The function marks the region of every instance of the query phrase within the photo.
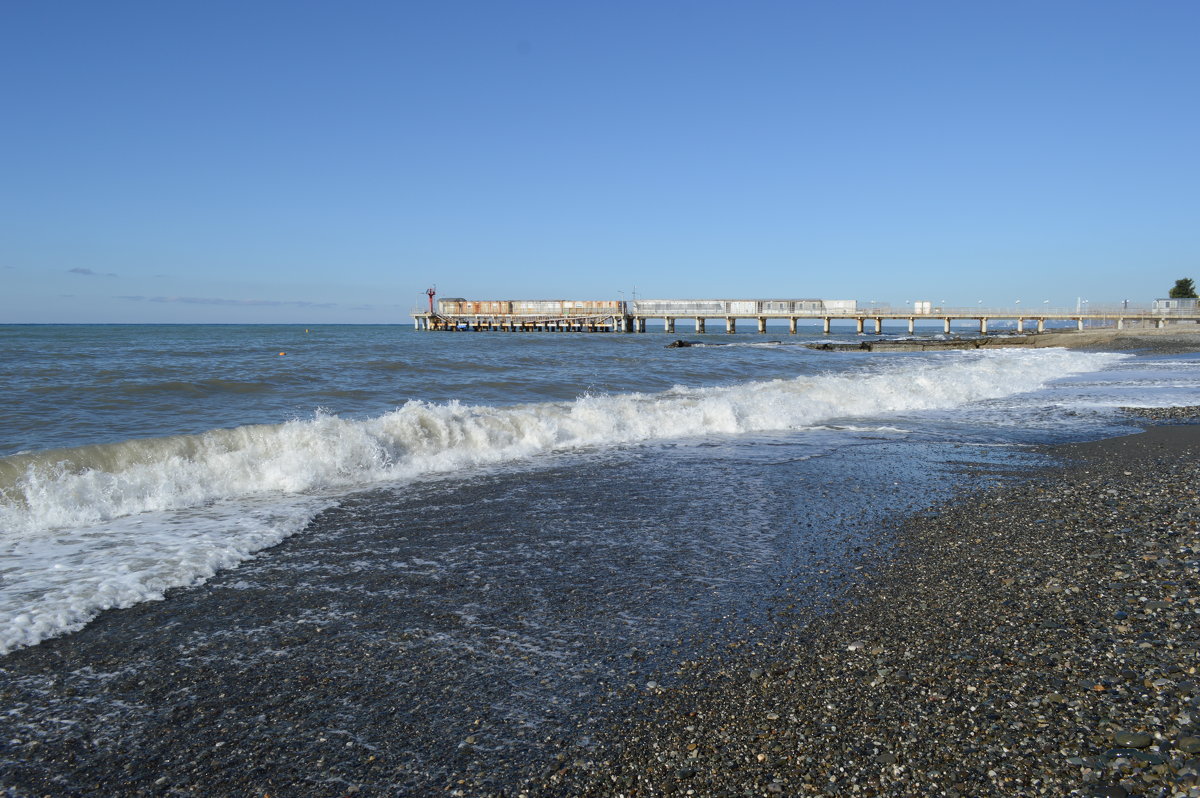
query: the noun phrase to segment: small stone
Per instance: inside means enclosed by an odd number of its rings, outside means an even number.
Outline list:
[[[1096,786],[1091,788],[1091,790],[1085,793],[1090,798],[1127,798],[1128,794],[1126,789],[1118,785],[1111,786]]]
[[[1113,741],[1115,746],[1120,747],[1140,749],[1150,746],[1154,740],[1153,736],[1145,733],[1139,732],[1118,731],[1113,733]]]
[[[1193,754],[1200,753],[1200,737],[1190,736],[1186,736],[1180,738],[1176,746],[1182,753]]]
[[[847,651],[858,651],[862,650],[866,647],[866,643],[860,640],[856,640],[847,645]]]

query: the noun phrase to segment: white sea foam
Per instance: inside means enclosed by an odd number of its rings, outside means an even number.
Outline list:
[[[945,352],[930,358],[872,360],[873,370],[702,388],[680,387],[658,394],[587,395],[572,401],[500,407],[414,401],[373,419],[350,420],[328,415],[271,426],[251,426],[209,433],[21,455],[0,460],[0,653],[80,626],[100,611],[158,597],[169,587],[196,583],[299,530],[334,494],[360,486],[532,457],[545,452],[707,435],[795,430],[852,418],[884,419],[898,413],[953,407],[1034,390],[1053,378],[1102,368],[1122,356],[1060,350]]]

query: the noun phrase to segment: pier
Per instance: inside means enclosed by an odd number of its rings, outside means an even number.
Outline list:
[[[885,321],[906,322],[908,334],[914,333],[918,323],[939,325],[947,335],[956,327],[987,336],[998,322],[1015,322],[1015,332],[1043,332],[1048,322],[1068,322],[1081,331],[1087,326],[1161,328],[1170,323],[1200,323],[1200,312],[1195,307],[1158,309],[1126,303],[1110,306],[1087,305],[1074,309],[1040,307],[981,308],[942,308],[919,302],[903,308],[888,306],[858,307],[854,300],[724,300],[684,300],[588,301],[556,300],[475,302],[459,299],[439,300],[435,308],[431,295],[429,311],[413,311],[414,324],[418,330],[438,331],[567,332],[609,332],[646,333],[649,321],[660,321],[664,333],[692,332],[706,334],[710,320],[722,325],[724,333],[735,334],[740,322],[765,335],[770,321],[786,322],[788,333],[795,335],[801,322],[818,321],[824,335],[833,332],[835,322],[852,328],[857,334],[881,334]]]

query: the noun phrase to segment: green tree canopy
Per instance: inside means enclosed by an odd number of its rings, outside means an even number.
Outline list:
[[[1174,287],[1170,289],[1169,298],[1198,298],[1195,290],[1194,281],[1190,278],[1184,278],[1176,281]]]

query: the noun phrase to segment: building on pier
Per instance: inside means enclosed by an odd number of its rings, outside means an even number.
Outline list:
[[[661,320],[663,331],[674,334],[677,320],[692,320],[696,334],[705,334],[707,319],[723,319],[726,333],[736,333],[739,320],[756,322],[757,332],[764,335],[769,321],[787,321],[789,334],[796,334],[799,321],[822,321],[822,331],[829,335],[833,321],[854,323],[857,334],[881,334],[885,319],[906,321],[909,334],[913,333],[917,322],[941,321],[944,333],[950,334],[953,322],[969,322],[985,336],[992,321],[1013,320],[1018,333],[1024,332],[1028,323],[1043,331],[1047,322],[1073,322],[1080,331],[1089,323],[1121,328],[1128,324],[1163,326],[1169,322],[1200,322],[1200,310],[1192,299],[1189,306],[1175,307],[1179,300],[1158,300],[1152,308],[1123,305],[1106,307],[1093,303],[1085,309],[1051,309],[1046,302],[1040,307],[988,308],[945,308],[924,300],[911,302],[903,308],[872,304],[869,308],[860,307],[855,300],[791,299],[646,299],[629,302],[617,300],[472,300],[450,297],[434,302],[431,288],[428,312],[413,310],[414,323],[417,329],[447,331],[646,332],[648,320]]]

